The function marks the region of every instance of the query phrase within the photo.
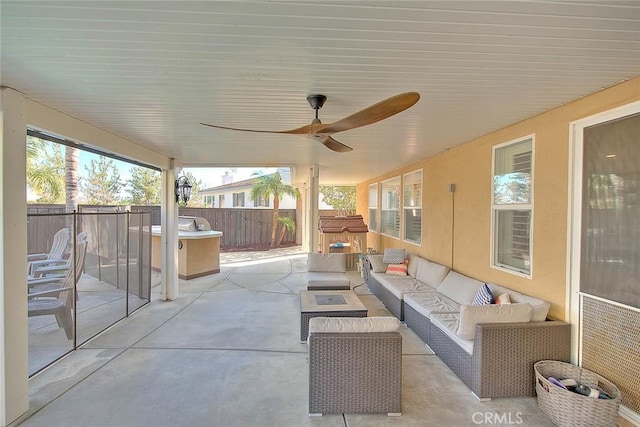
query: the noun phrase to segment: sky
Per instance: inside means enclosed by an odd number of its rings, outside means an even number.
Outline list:
[[[201,189],[222,185],[222,177],[227,173],[234,176],[233,182],[237,182],[246,179],[251,178],[255,172],[266,173],[270,173],[275,172],[276,168],[200,168],[191,168],[185,167],[182,172],[190,172],[202,182]],[[87,168],[89,168],[91,160],[97,160],[99,155],[88,152],[80,151],[80,177],[87,176]],[[122,161],[114,160],[121,179],[126,182],[131,176],[130,171],[135,165]]]
[[[234,177],[233,182],[237,182],[254,177],[254,173],[263,173],[267,174],[275,172],[277,168],[189,168],[185,167],[182,172],[191,172],[197,179],[201,180],[202,184],[200,188],[203,189],[218,186],[223,184],[222,179],[226,172]]]
[[[278,168],[259,167],[217,168],[191,168],[185,167],[181,173],[190,172],[201,182],[200,189],[204,189],[218,186],[223,184],[223,175],[228,174],[233,176],[232,182],[237,182],[254,177],[256,173],[265,174],[274,173]],[[84,150],[80,150],[79,159],[79,178],[86,178],[90,169],[91,161],[94,160],[98,161],[101,156]],[[124,184],[131,178],[131,171],[136,165],[120,160],[112,159],[120,176],[120,180]],[[36,200],[39,196],[36,194],[27,186],[27,200],[30,201]],[[129,187],[123,185],[120,195],[124,200],[129,197]],[[321,209],[331,209],[331,207],[324,202],[321,194],[319,202]],[[80,198],[81,204],[84,197],[80,189]]]
[[[184,167],[183,172],[190,172],[202,183],[200,187],[202,189],[222,185],[222,177],[227,173],[234,177],[232,182],[236,182],[250,178],[257,172],[264,173],[272,173],[277,170],[274,168],[262,168],[258,167],[248,168],[188,168]],[[89,152],[80,150],[79,163],[79,178],[86,177],[92,160],[98,160],[100,155]],[[127,162],[113,159],[114,163],[119,173],[121,181],[125,184],[131,177],[131,170],[135,165]],[[34,200],[38,197],[27,187],[27,200]],[[122,195],[126,195],[128,189],[123,187]]]

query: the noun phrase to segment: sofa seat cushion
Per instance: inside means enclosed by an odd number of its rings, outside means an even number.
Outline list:
[[[454,271],[449,271],[442,283],[438,286],[437,291],[460,304],[471,304],[475,296],[480,288],[484,283],[475,279],[463,275]]]
[[[532,322],[545,321],[547,317],[550,307],[550,303],[538,298],[523,294],[501,286],[493,284],[488,284],[494,296],[500,295],[507,293],[509,296],[511,303],[529,303],[533,308],[533,312],[531,320]]]
[[[337,272],[342,273],[346,272],[346,254],[340,253],[331,253],[327,254],[315,253],[309,253],[307,263],[307,271],[312,272]]]
[[[311,271],[306,273],[307,285],[311,287],[336,286],[350,286],[350,281],[346,274],[342,273],[320,272]]]
[[[348,317],[317,317],[309,319],[309,333],[358,333],[393,332],[398,330],[400,326],[399,320],[395,317],[383,316],[377,317],[354,318]]]
[[[457,335],[457,331],[459,327],[460,315],[459,313],[432,313],[430,320],[432,325],[437,327],[467,353],[471,355],[473,354],[474,340],[464,339]]]
[[[415,277],[420,281],[434,288],[438,288],[441,284],[449,272],[449,268],[440,264],[435,263],[423,258],[419,258],[416,262],[416,270]]]
[[[449,312],[454,313],[459,313],[460,309],[460,304],[441,294],[436,292],[413,292],[404,294],[404,302],[422,315],[428,318],[430,317],[431,313]]]
[[[533,310],[533,307],[527,303],[515,303],[517,304],[493,305],[461,305],[460,312],[459,327],[456,334],[461,338],[471,340],[475,338],[476,327],[478,324],[501,323],[523,323],[530,322]]]
[[[409,276],[399,276],[382,273],[370,273],[382,286],[388,290],[399,299],[403,300],[403,294],[407,292],[435,292],[435,290],[429,286]]]

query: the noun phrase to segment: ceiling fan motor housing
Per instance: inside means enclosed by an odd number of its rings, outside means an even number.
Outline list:
[[[318,94],[314,94],[316,95],[311,95],[307,96],[307,100],[311,107],[315,110],[322,108],[327,98],[326,96]]]

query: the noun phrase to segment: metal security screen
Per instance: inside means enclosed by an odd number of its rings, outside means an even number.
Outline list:
[[[584,147],[582,189],[581,271],[580,291],[624,304],[633,307],[640,308],[640,213],[640,114],[587,128],[584,132]]]
[[[580,244],[580,275],[579,286],[581,297],[580,316],[581,322],[580,351],[580,364],[586,368],[594,371],[613,382],[621,391],[623,405],[636,413],[640,411],[640,286],[640,153],[640,114],[634,114],[585,128],[583,132],[582,185]]]

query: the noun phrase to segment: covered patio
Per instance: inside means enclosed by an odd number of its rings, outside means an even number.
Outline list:
[[[22,426],[87,425],[98,427],[155,425],[160,426],[333,426],[338,427],[475,425],[484,423],[503,424],[513,423],[530,426],[553,426],[538,408],[535,398],[495,399],[489,402],[479,402],[453,372],[407,327],[402,325],[403,349],[403,416],[397,419],[381,415],[325,415],[321,418],[308,418],[308,345],[299,342],[299,293],[305,286],[306,254],[293,250],[282,250],[275,258],[273,252],[223,254],[221,273],[180,283],[181,299],[163,302],[156,293],[152,302],[127,319],[103,333],[49,369],[30,380],[30,409]],[[391,315],[371,292],[356,271],[349,274],[358,296],[373,317]]]
[[[406,331],[403,359],[405,414],[401,420],[349,415],[310,420],[306,416],[304,347],[295,340],[303,258],[225,267],[221,273],[187,282],[178,279],[178,210],[175,189],[184,167],[288,167],[301,196],[298,200],[300,242],[305,252],[317,251],[319,185],[356,185],[356,211],[367,225],[367,248],[403,249],[480,280],[502,285],[550,302],[550,316],[572,324],[571,363],[580,364],[596,356],[599,371],[626,381],[639,370],[638,214],[640,86],[640,3],[626,0],[571,2],[557,0],[422,2],[134,1],[128,2],[2,1],[1,147],[0,272],[1,279],[0,426],[13,425],[33,414],[24,425],[185,425],[325,425],[425,425],[495,423],[479,414],[509,414],[511,424],[546,425],[533,399],[498,399],[490,403],[478,403],[447,368]],[[112,156],[161,172],[161,273],[154,301],[56,365],[29,380],[29,327],[25,272],[27,254],[26,139],[34,133],[70,147]],[[620,362],[601,351],[599,338],[583,334],[584,319],[600,320],[600,304],[623,320],[605,325],[613,338],[606,346]],[[637,383],[626,392],[620,422],[640,424],[640,389]],[[522,199],[497,199],[497,179],[514,173],[522,178]],[[385,313],[374,298],[358,289],[372,313]],[[394,110],[394,97],[411,98],[404,111]],[[327,99],[320,112],[306,100]]]

